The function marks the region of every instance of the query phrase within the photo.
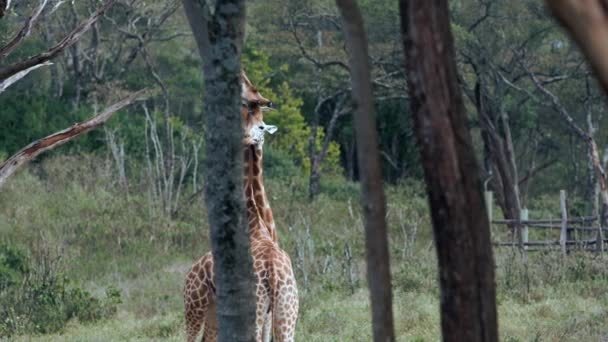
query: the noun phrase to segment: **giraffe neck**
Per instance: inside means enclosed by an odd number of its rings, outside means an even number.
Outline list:
[[[245,193],[248,216],[250,224],[250,230],[253,238],[269,238],[275,242],[278,242],[273,216],[267,198],[263,184],[262,171],[262,150],[258,149],[253,146],[248,146],[245,150]]]

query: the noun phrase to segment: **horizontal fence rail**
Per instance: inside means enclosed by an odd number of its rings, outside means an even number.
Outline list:
[[[564,255],[573,250],[597,251],[603,252],[604,244],[608,243],[608,239],[604,239],[604,231],[608,231],[608,227],[601,227],[602,221],[598,215],[578,217],[569,217],[566,194],[566,190],[560,190],[560,206],[561,218],[539,219],[528,219],[528,209],[522,208],[519,219],[493,219],[493,194],[489,191],[485,196],[489,220],[492,226],[492,231],[495,232],[494,225],[505,226],[511,231],[512,241],[496,241],[492,244],[497,247],[517,247],[525,251],[561,251]],[[530,230],[549,231],[559,231],[559,239],[551,240],[529,241]]]

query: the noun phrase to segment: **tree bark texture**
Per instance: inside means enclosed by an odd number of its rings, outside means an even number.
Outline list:
[[[431,210],[433,227],[439,266],[439,277],[441,289],[441,327],[444,341],[498,341],[495,297],[494,264],[488,219],[481,188],[480,170],[475,157],[470,135],[466,125],[465,109],[457,78],[453,41],[450,30],[448,5],[446,0],[400,0],[400,14],[411,105],[414,116],[415,130],[421,149],[421,155]]]
[[[386,222],[386,207],[375,117],[367,38],[361,13],[355,0],[335,0],[342,15],[346,42],[349,58],[353,100],[355,109],[354,121],[356,138],[358,142],[357,149],[362,189],[361,203],[363,208],[365,220],[367,265],[367,275],[371,299],[374,342],[395,341],[393,322],[391,282]]]
[[[106,108],[103,112],[84,122],[77,123],[70,127],[41,139],[33,142],[0,164],[0,190],[8,178],[24,165],[42,153],[61,145],[102,125],[111,118],[114,113],[142,98],[144,90],[137,92]]]
[[[205,197],[211,230],[211,244],[214,261],[217,304],[217,316],[219,324],[219,342],[254,341],[255,308],[254,277],[242,187],[242,177],[243,167],[242,154],[241,97],[240,74],[241,68],[240,59],[243,40],[245,17],[245,0],[183,0],[185,10],[202,58],[205,90],[204,97],[204,109],[206,149],[205,174]]]

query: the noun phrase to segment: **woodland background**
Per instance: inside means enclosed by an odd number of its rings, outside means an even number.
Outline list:
[[[0,159],[4,159],[32,141],[90,117],[124,93],[155,85],[156,92],[147,100],[118,113],[109,124],[39,159],[9,182],[0,193],[0,337],[28,340],[181,340],[183,336],[181,289],[185,270],[208,249],[206,221],[201,214],[203,142],[200,62],[180,1],[155,2],[130,0],[117,2],[81,40],[47,66],[31,73],[0,95]],[[267,113],[265,121],[280,128],[265,144],[266,181],[282,244],[292,257],[302,297],[297,337],[305,341],[370,341],[368,296],[365,287],[362,219],[358,207],[358,178],[347,65],[341,22],[333,1],[249,1],[243,64],[248,75],[263,95],[277,104],[277,111]],[[594,214],[597,190],[587,145],[555,109],[565,109],[575,124],[594,137],[603,156],[606,145],[605,102],[581,54],[538,1],[463,0],[450,2],[460,79],[477,154],[485,169],[486,186],[496,194],[496,210],[506,217],[518,217],[520,208],[530,208],[530,217],[542,218],[559,216],[558,190],[567,189],[571,216]],[[410,341],[439,340],[436,266],[428,211],[408,103],[397,3],[393,1],[358,1],[367,20],[381,152],[388,197],[388,215],[395,296],[395,322],[398,339]],[[496,251],[500,332],[503,341],[546,341],[597,340],[608,335],[608,297],[603,290],[608,274],[603,256],[574,255],[563,261],[558,254],[533,254],[526,266],[512,251]],[[44,50],[94,11],[99,1],[53,1],[27,41],[3,61],[6,65]],[[18,1],[0,22],[0,45],[10,39],[38,2]],[[495,229],[493,238],[508,237],[508,232]],[[555,94],[559,108],[546,92]]]

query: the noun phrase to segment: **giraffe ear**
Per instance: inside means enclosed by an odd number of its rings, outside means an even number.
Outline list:
[[[278,129],[277,126],[271,125],[262,124],[264,125],[264,131],[269,133],[270,134],[274,134],[277,130]]]

